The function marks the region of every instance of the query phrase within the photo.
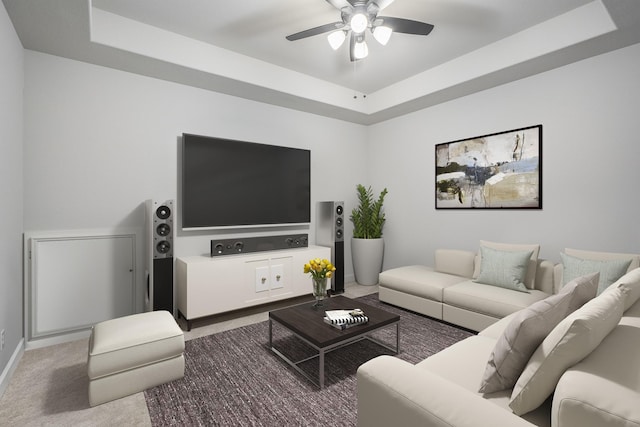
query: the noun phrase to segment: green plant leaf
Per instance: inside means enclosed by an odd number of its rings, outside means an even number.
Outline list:
[[[375,201],[371,187],[366,188],[359,183],[356,188],[358,195],[359,205],[353,209],[350,218],[354,226],[353,237],[358,238],[370,239],[382,237],[382,230],[386,221],[384,212],[382,210],[385,197],[388,192],[386,188],[381,192],[377,200]]]

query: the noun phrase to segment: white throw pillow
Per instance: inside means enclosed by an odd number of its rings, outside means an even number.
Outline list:
[[[488,247],[494,249],[505,251],[533,251],[527,269],[527,273],[524,282],[525,286],[529,289],[534,289],[539,252],[540,248],[540,244],[515,244],[503,243],[480,240],[480,247]],[[477,278],[480,272],[481,264],[481,260],[475,266],[473,278]],[[479,255],[477,259],[480,259]]]
[[[640,268],[637,268],[627,273],[611,285],[607,290],[607,291],[619,288],[626,291],[626,297],[624,307],[624,312],[628,309],[640,299]]]
[[[561,320],[595,296],[598,282],[598,273],[578,278],[565,286],[560,293],[537,302],[518,312],[498,339],[487,364],[479,389],[480,393],[491,393],[512,388],[522,373],[531,356],[539,345]]]
[[[553,393],[558,381],[566,369],[574,365],[591,353],[619,322],[622,316],[626,291],[615,289],[593,299],[567,317],[554,328],[535,351],[513,389],[509,405],[516,415],[523,415],[537,408]]]

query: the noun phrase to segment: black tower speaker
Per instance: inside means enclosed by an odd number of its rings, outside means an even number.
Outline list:
[[[175,214],[173,201],[158,201],[148,200],[147,205],[148,267],[147,286],[145,302],[147,311],[166,310],[175,315],[174,290],[174,222]]]
[[[327,246],[331,248],[331,262],[337,268],[331,280],[332,286],[331,288],[333,293],[344,293],[344,202],[332,201],[324,201],[318,202],[316,236],[316,243],[321,246]]]

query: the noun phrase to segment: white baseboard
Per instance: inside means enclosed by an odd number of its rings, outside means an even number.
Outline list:
[[[8,386],[12,376],[16,369],[24,353],[24,337],[19,341],[18,345],[14,351],[10,360],[0,376],[0,397],[2,397]]]
[[[79,331],[67,333],[59,335],[52,336],[41,338],[34,339],[27,341],[25,345],[25,349],[28,350],[50,346],[78,340],[81,339],[88,338],[91,334],[91,329],[88,329]]]

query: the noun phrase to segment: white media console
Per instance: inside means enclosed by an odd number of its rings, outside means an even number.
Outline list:
[[[187,320],[189,330],[193,320],[204,317],[266,303],[309,294],[312,292],[311,277],[303,272],[303,265],[313,258],[330,259],[332,248],[317,246],[214,257],[204,255],[177,258],[176,264],[177,300],[179,313]]]

